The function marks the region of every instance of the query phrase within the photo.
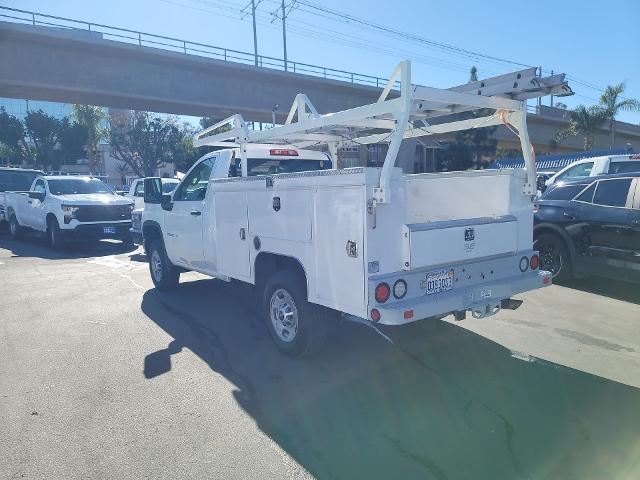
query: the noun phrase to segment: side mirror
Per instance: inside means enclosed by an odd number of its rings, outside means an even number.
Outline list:
[[[43,192],[29,192],[28,195],[31,199],[36,199],[40,201],[43,201],[45,197],[45,193]]]
[[[171,200],[171,194],[162,194],[161,197],[161,206],[163,210],[167,211],[171,211],[173,207],[173,203]]]
[[[162,190],[161,179],[158,177],[149,177],[144,180],[144,203],[155,204],[162,204]]]

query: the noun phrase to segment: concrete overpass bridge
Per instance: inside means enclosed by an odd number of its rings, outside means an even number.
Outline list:
[[[296,94],[305,92],[321,112],[331,112],[370,103],[376,100],[387,80],[381,78],[290,61],[285,66],[282,60],[192,42],[95,24],[0,7],[0,19],[9,17],[9,21],[0,21],[0,96],[5,97],[69,103],[85,103],[109,107],[198,116],[224,116],[239,112],[254,121],[271,122],[274,105],[279,105],[276,118],[283,121]]]

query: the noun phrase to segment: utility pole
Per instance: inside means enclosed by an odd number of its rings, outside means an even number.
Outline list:
[[[257,68],[258,64],[258,52],[257,39],[256,16],[256,7],[255,0],[251,0],[252,12],[253,22],[253,26],[254,48],[254,55],[255,65]]]
[[[282,20],[283,38],[284,60],[284,70],[288,72],[287,57],[286,32],[286,21],[285,2],[286,1],[282,0],[281,4],[282,14]]]

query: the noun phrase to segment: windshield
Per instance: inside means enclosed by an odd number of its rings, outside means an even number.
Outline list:
[[[71,178],[67,179],[54,179],[48,180],[49,188],[51,194],[56,195],[83,194],[113,194],[113,192],[105,183],[98,179],[76,178]]]
[[[9,191],[24,191],[28,190],[36,177],[41,174],[40,172],[20,171],[12,171],[2,170],[0,173],[0,192]]]

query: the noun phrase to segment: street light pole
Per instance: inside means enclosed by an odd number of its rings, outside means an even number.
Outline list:
[[[287,59],[287,55],[286,32],[286,21],[285,2],[286,1],[282,0],[281,4],[282,12],[282,19],[283,37],[284,59],[284,71],[288,71]]]
[[[254,48],[254,55],[255,65],[257,68],[258,64],[258,52],[257,39],[256,16],[256,7],[255,0],[252,0],[251,3],[252,8],[253,26]]]

